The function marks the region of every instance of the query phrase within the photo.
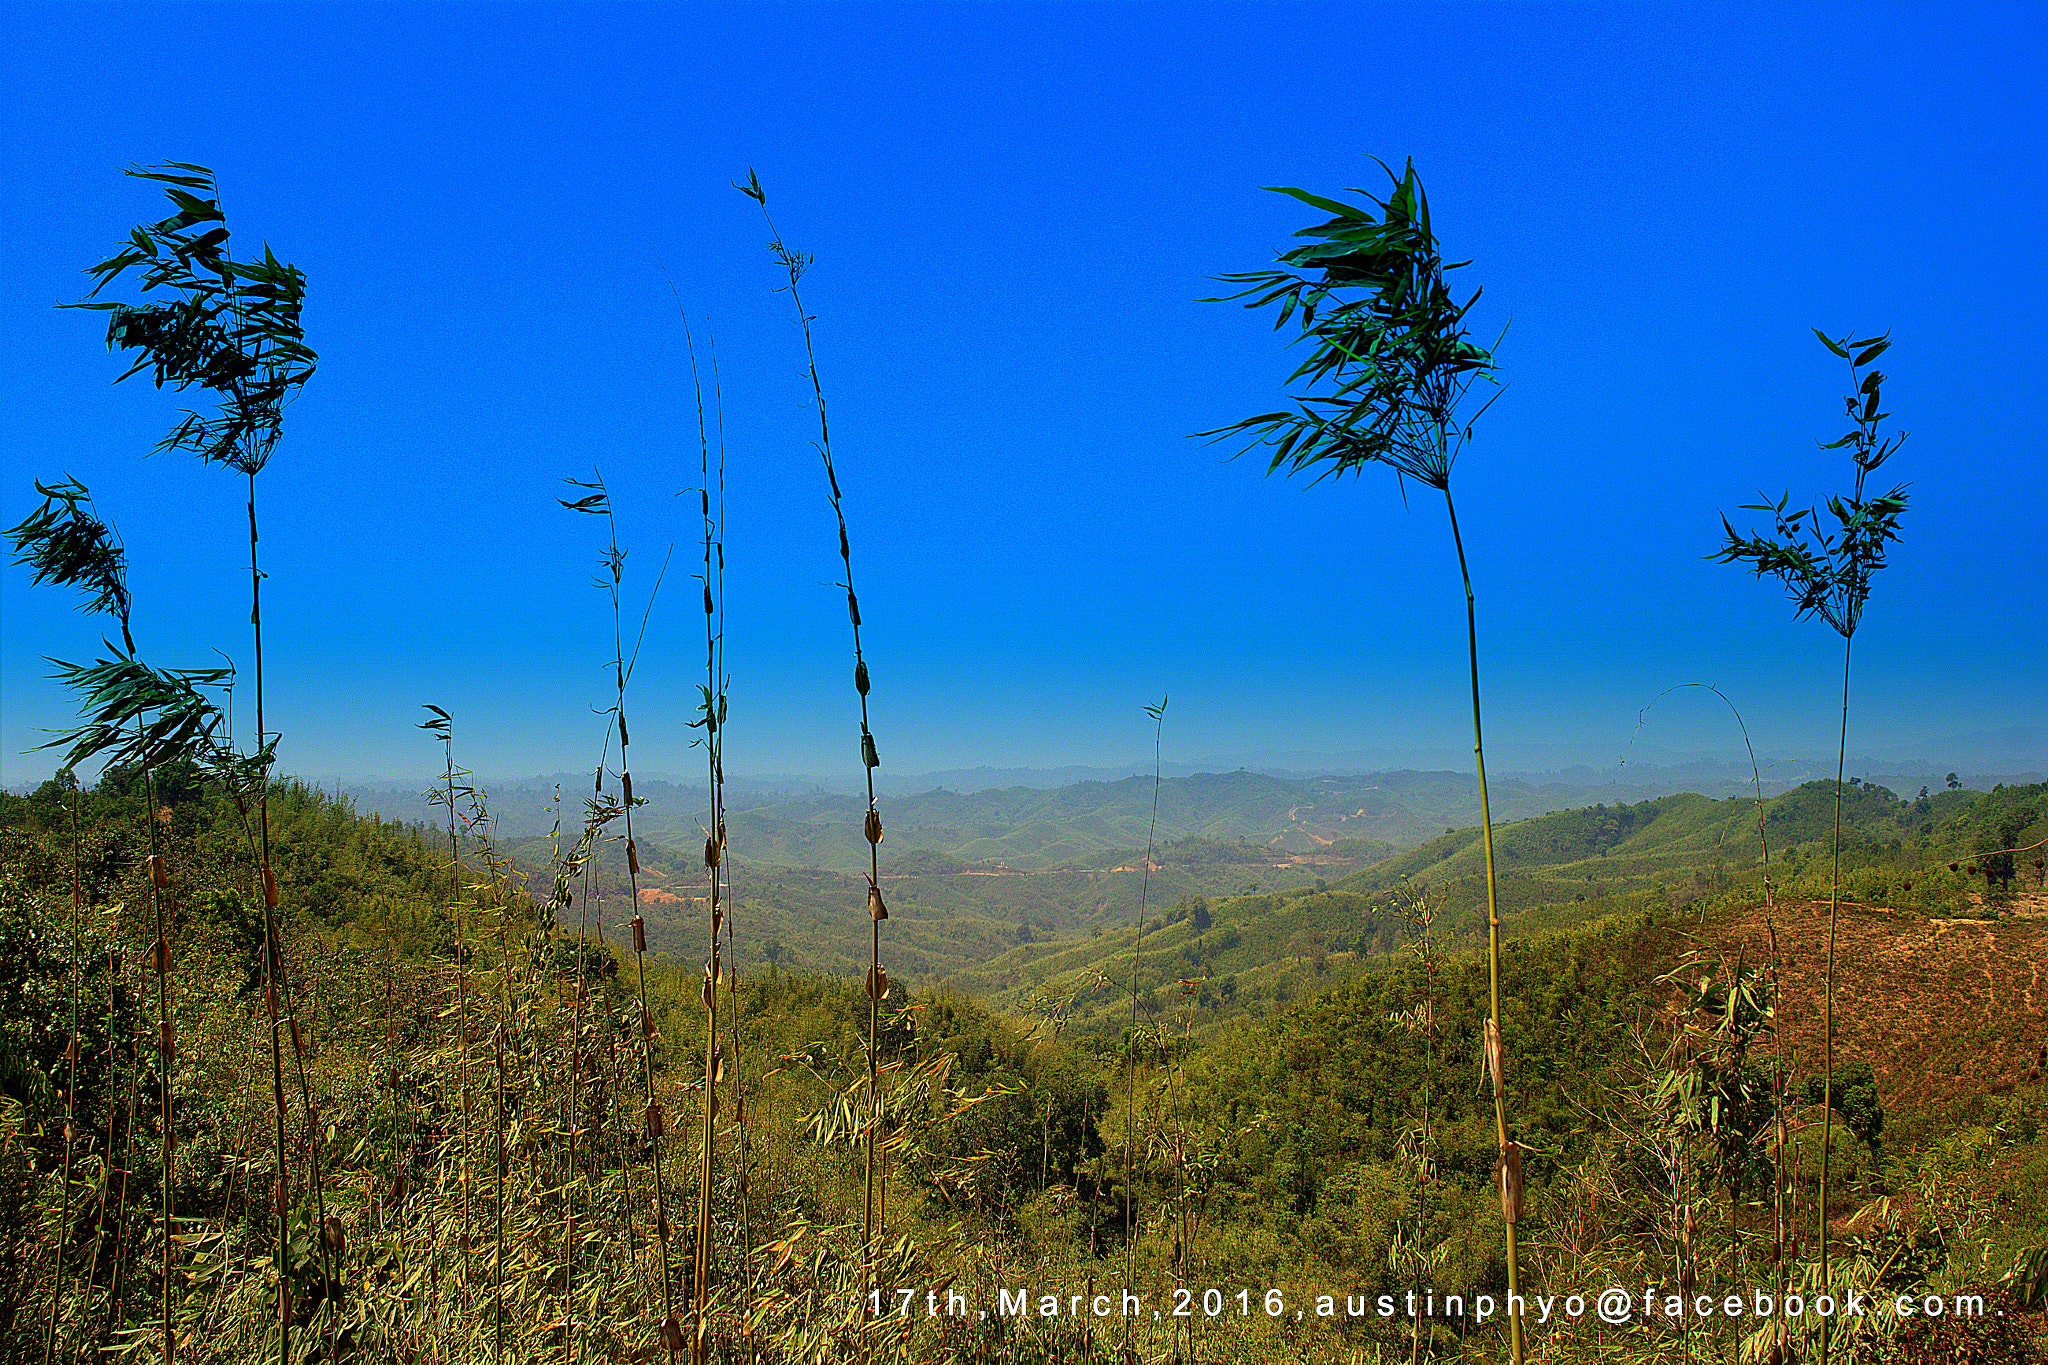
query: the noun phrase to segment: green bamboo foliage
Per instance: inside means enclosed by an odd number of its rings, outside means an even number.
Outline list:
[[[852,630],[855,659],[854,686],[860,700],[860,748],[868,799],[863,831],[870,848],[867,905],[870,924],[871,962],[864,986],[869,1004],[867,1044],[869,1114],[865,1134],[865,1186],[863,1229],[863,1302],[873,1288],[879,1238],[886,1227],[886,1172],[879,1147],[884,1110],[879,1077],[878,1043],[880,1002],[889,995],[889,982],[879,956],[879,923],[889,916],[879,884],[878,851],[884,832],[874,792],[874,771],[880,763],[870,724],[868,700],[872,685],[860,638],[862,618],[854,582],[843,497],[832,456],[829,422],[808,314],[802,304],[799,285],[813,258],[787,247],[774,225],[757,175],[750,169],[747,184],[734,186],[759,204],[772,238],[766,246],[787,275],[786,286],[806,343],[806,369],[819,426],[818,449],[825,469],[845,576],[843,583]]]
[[[162,185],[176,212],[161,221],[136,227],[118,253],[86,269],[96,282],[85,300],[64,306],[108,313],[108,348],[138,351],[141,357],[119,379],[150,369],[157,387],[201,388],[216,394],[221,407],[211,418],[192,411],[158,444],[159,451],[184,451],[239,472],[247,479],[257,735],[254,754],[236,774],[253,780],[260,847],[260,886],[264,910],[275,1107],[279,1360],[291,1361],[287,1273],[287,1194],[282,1053],[277,1012],[283,954],[277,928],[278,893],[270,855],[268,781],[275,741],[266,723],[255,478],[268,462],[282,434],[282,413],[314,370],[318,357],[304,342],[301,320],[306,277],[265,248],[260,261],[229,256],[229,233],[214,172],[190,163],[167,162],[153,167],[130,166],[124,173]],[[141,292],[165,291],[165,297],[139,304],[96,300],[102,289],[138,266]],[[163,1360],[169,1365],[174,1348],[166,1306]]]
[[[632,655],[624,650],[622,590],[626,551],[618,542],[614,507],[600,471],[593,470],[593,482],[565,478],[564,483],[587,491],[583,498],[557,501],[567,510],[606,517],[609,545],[598,561],[605,574],[593,582],[608,594],[613,617],[615,702],[609,711],[616,723],[620,750],[621,807],[625,823],[628,882],[633,910],[631,922],[639,1006],[641,1068],[645,1086],[644,1131],[652,1150],[656,1243],[662,1311],[656,1344],[673,1352],[682,1349],[682,1331],[674,1313],[669,1248],[670,1231],[662,1166],[666,1123],[655,1089],[655,1053],[661,1045],[647,1003],[645,922],[641,913],[638,880],[640,867],[631,811],[645,799],[634,797],[629,756],[630,734],[626,709],[626,690],[666,568],[666,560],[650,594]]]
[[[1268,187],[1335,216],[1294,234],[1312,241],[1279,257],[1283,269],[1226,275],[1220,279],[1246,287],[1216,302],[1245,299],[1248,310],[1277,303],[1276,331],[1297,316],[1314,349],[1287,379],[1304,383],[1291,410],[1256,415],[1203,435],[1217,440],[1237,436],[1275,448],[1267,472],[1312,473],[1311,484],[1384,463],[1404,482],[1410,479],[1443,493],[1466,597],[1475,761],[1481,794],[1487,891],[1490,1015],[1484,1029],[1483,1062],[1494,1092],[1510,1306],[1521,1301],[1517,1229],[1522,1207],[1521,1147],[1510,1133],[1500,1021],[1500,916],[1495,881],[1494,847],[1483,752],[1475,600],[1450,488],[1452,466],[1489,400],[1468,417],[1459,412],[1473,382],[1494,379],[1494,352],[1471,344],[1464,319],[1480,292],[1458,305],[1443,276],[1469,262],[1445,262],[1432,228],[1426,195],[1411,163],[1399,177],[1382,163],[1394,185],[1386,201],[1366,195],[1381,214],[1294,188]],[[1509,1308],[1510,1360],[1520,1365],[1525,1355],[1521,1314]]]
[[[56,485],[35,484],[45,500],[35,513],[7,532],[15,547],[17,563],[32,568],[34,584],[75,587],[85,595],[80,610],[113,615],[124,642],[119,661],[132,665],[136,653],[131,620],[133,600],[127,585],[127,555],[116,531],[98,515],[88,488],[69,477]],[[171,984],[172,953],[163,895],[169,884],[158,821],[151,762],[149,703],[153,692],[130,693],[96,717],[99,735],[117,747],[129,747],[124,721],[132,721],[145,783],[145,819],[152,847],[143,867],[154,935],[148,954],[155,977],[158,1012],[158,1071],[161,1124],[161,1216],[165,1230],[160,1305],[163,1358],[170,1362],[174,1348],[173,1293],[174,1210],[173,1193],[175,1039]],[[78,1046],[77,985],[74,968],[71,1038],[67,1050],[68,1071],[62,1178],[67,1211],[75,1131],[73,1104]],[[53,1284],[48,1350],[54,1354],[61,1281]],[[78,940],[79,889],[74,868],[73,940]],[[67,669],[74,680],[83,670],[59,662],[60,675]],[[77,854],[76,810],[72,811],[75,861]],[[84,745],[73,742],[73,763]],[[76,740],[68,735],[54,743]]]
[[[1856,470],[1849,497],[1833,496],[1825,504],[1836,528],[1824,529],[1817,506],[1788,511],[1789,495],[1743,508],[1768,513],[1774,522],[1770,534],[1740,535],[1723,515],[1724,544],[1710,559],[1746,566],[1758,577],[1776,577],[1795,606],[1795,620],[1817,615],[1843,638],[1842,697],[1835,798],[1828,947],[1825,972],[1823,1138],[1817,1233],[1821,1283],[1828,1283],[1828,1209],[1834,1086],[1834,996],[1835,956],[1840,902],[1841,814],[1848,723],[1851,649],[1876,573],[1882,569],[1908,503],[1905,484],[1866,500],[1865,479],[1901,447],[1908,433],[1881,435],[1877,425],[1891,415],[1880,410],[1884,372],[1868,368],[1890,347],[1889,332],[1852,341],[1853,332],[1835,340],[1813,328],[1824,347],[1849,365],[1852,390],[1843,401],[1852,429],[1836,440],[1817,443],[1821,449],[1847,449]],[[1824,1323],[1820,1335],[1821,1358],[1829,1353],[1829,1331]]]
[[[134,649],[130,626],[131,599],[126,582],[126,555],[114,530],[96,514],[88,488],[68,478],[55,486],[35,484],[44,501],[38,511],[7,532],[16,553],[16,563],[32,569],[35,585],[76,586],[86,595],[81,610],[114,615],[131,655]],[[63,1215],[59,1227],[69,1227],[71,1177],[76,1135],[75,1106],[79,1047],[80,917],[82,910],[81,843],[76,806],[68,806],[72,838],[72,878],[70,1028],[66,1052],[65,1106],[62,1131],[63,1153],[60,1177]],[[52,1259],[51,1302],[45,1353],[46,1363],[55,1357],[62,1293],[63,1257],[60,1250]],[[159,862],[153,855],[148,866],[152,894]],[[160,1000],[168,999],[160,986]]]

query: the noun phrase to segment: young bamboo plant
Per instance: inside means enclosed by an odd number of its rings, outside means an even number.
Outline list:
[[[70,746],[67,768],[94,754],[106,752],[141,766],[151,850],[143,867],[155,936],[148,952],[157,987],[159,1052],[157,1068],[161,1122],[162,1214],[165,1230],[161,1308],[166,1360],[172,1352],[173,1184],[168,1175],[174,1151],[175,1030],[171,992],[172,955],[165,897],[169,884],[152,777],[156,766],[170,757],[191,757],[194,745],[209,742],[218,715],[195,689],[221,680],[222,670],[158,674],[135,659],[126,553],[117,533],[96,513],[89,489],[69,478],[55,486],[35,484],[45,501],[37,512],[7,532],[21,564],[35,569],[33,583],[77,587],[86,595],[80,609],[113,615],[124,639],[115,659],[87,667],[58,662],[59,675],[83,695],[91,720],[79,731],[64,735],[43,747]],[[72,1121],[67,1097],[66,1168],[68,1173]]]
[[[1847,449],[1856,468],[1850,495],[1829,497],[1826,506],[1840,529],[1824,530],[1816,507],[1788,511],[1789,496],[1743,508],[1770,513],[1774,524],[1770,534],[1742,536],[1723,515],[1724,545],[1710,560],[1747,565],[1758,577],[1777,577],[1796,606],[1794,620],[1817,615],[1843,638],[1842,698],[1835,803],[1828,944],[1824,983],[1824,1117],[1818,1216],[1819,1266],[1823,1286],[1828,1278],[1829,1151],[1834,1109],[1834,974],[1840,898],[1841,814],[1849,706],[1850,652],[1875,573],[1885,566],[1888,545],[1898,539],[1898,525],[1907,507],[1906,484],[1874,498],[1864,498],[1865,479],[1903,445],[1907,432],[1881,438],[1876,427],[1891,414],[1879,411],[1882,371],[1862,372],[1889,347],[1888,333],[1859,340],[1832,339],[1813,328],[1827,349],[1851,366],[1852,391],[1843,401],[1853,429],[1834,441],[1818,443],[1821,449]],[[1829,1334],[1824,1322],[1819,1336],[1823,1361],[1828,1353]]]
[[[638,879],[640,867],[631,814],[640,800],[634,797],[629,758],[629,731],[624,697],[667,564],[666,559],[648,599],[635,649],[630,657],[623,648],[622,584],[626,550],[618,544],[613,505],[600,471],[594,471],[593,482],[565,478],[564,482],[588,492],[582,499],[557,501],[568,510],[606,517],[609,534],[609,545],[599,561],[606,574],[593,583],[608,594],[613,614],[615,702],[608,712],[615,718],[621,751],[620,770],[629,890],[633,911],[631,922],[639,993],[642,1071],[645,1083],[644,1128],[651,1146],[662,1315],[656,1345],[675,1353],[683,1348],[682,1333],[673,1311],[668,1245],[670,1226],[667,1216],[662,1161],[665,1126],[662,1108],[655,1095],[654,1058],[659,1043],[647,1002],[645,961],[646,947],[645,923],[640,910]]]
[[[820,434],[816,446],[824,464],[845,575],[844,582],[855,653],[854,686],[860,700],[860,746],[868,799],[863,829],[871,850],[867,902],[871,931],[871,963],[865,984],[869,1007],[867,1046],[869,1111],[865,1135],[866,1186],[864,1204],[862,1302],[866,1302],[873,1285],[878,1242],[886,1223],[886,1171],[878,1167],[878,1141],[883,1121],[883,1104],[879,1081],[878,1042],[880,1002],[888,996],[889,982],[879,960],[879,923],[889,915],[879,886],[878,847],[884,833],[875,797],[874,772],[880,762],[870,727],[868,702],[871,686],[860,638],[862,619],[851,568],[850,547],[842,495],[832,457],[827,411],[816,361],[809,315],[802,305],[798,283],[813,259],[786,246],[765,206],[765,192],[751,168],[747,185],[734,184],[760,206],[772,237],[767,246],[787,275],[788,283],[779,290],[789,292],[806,344],[806,377],[811,381]]]
[[[1671,692],[1697,687],[1714,693],[1730,711],[1742,735],[1752,766],[1757,828],[1761,851],[1761,879],[1770,955],[1763,975],[1764,1001],[1761,1008],[1774,1042],[1770,1065],[1771,1103],[1769,1167],[1773,1177],[1773,1296],[1781,1303],[1787,1291],[1790,1183],[1785,1162],[1786,1139],[1785,1100],[1787,1058],[1783,1033],[1775,1028],[1779,977],[1783,961],[1778,949],[1775,919],[1775,889],[1772,881],[1765,803],[1760,766],[1743,717],[1727,695],[1711,684],[1695,682],[1677,685],[1658,694],[1640,714],[1636,733],[1646,724],[1649,710]],[[1790,1359],[1786,1321],[1781,1315],[1764,1328],[1781,1358]],[[1739,1211],[1731,1196],[1730,1219],[1731,1236],[1739,1239]]]
[[[710,1350],[709,1290],[714,1247],[712,1208],[718,1086],[723,1082],[726,1060],[718,1036],[718,991],[725,978],[718,942],[725,915],[721,895],[726,838],[722,761],[724,729],[727,712],[727,680],[722,670],[723,630],[723,445],[717,472],[717,510],[714,516],[711,440],[693,337],[686,314],[682,315],[697,403],[700,443],[700,510],[703,532],[702,600],[705,620],[706,680],[702,687],[698,718],[690,727],[703,729],[710,805],[703,854],[708,879],[707,896],[708,949],[700,994],[706,1014],[704,1089],[694,1261],[692,1365],[706,1365]]]
[[[1293,188],[1269,187],[1336,216],[1295,234],[1313,241],[1279,257],[1282,265],[1320,274],[1312,279],[1288,269],[1225,275],[1220,279],[1247,287],[1216,302],[1250,298],[1246,309],[1279,303],[1276,331],[1299,313],[1304,334],[1315,347],[1287,381],[1304,380],[1309,391],[1291,395],[1296,409],[1254,416],[1202,435],[1218,440],[1236,435],[1276,448],[1268,471],[1314,472],[1313,483],[1379,463],[1444,495],[1465,592],[1475,760],[1479,780],[1487,889],[1490,1000],[1483,1059],[1493,1086],[1510,1305],[1521,1303],[1516,1227],[1522,1206],[1521,1148],[1509,1133],[1500,1023],[1500,923],[1482,736],[1475,600],[1450,489],[1451,469],[1476,420],[1493,399],[1467,418],[1457,412],[1476,379],[1494,380],[1494,352],[1471,345],[1463,319],[1480,293],[1457,305],[1444,282],[1445,273],[1470,262],[1444,262],[1434,235],[1426,197],[1411,162],[1398,178],[1381,162],[1395,185],[1388,200],[1367,195],[1384,215]],[[1525,1351],[1521,1314],[1509,1308],[1510,1359],[1520,1365]]]
[[[112,614],[120,625],[129,656],[135,652],[130,626],[131,597],[126,582],[126,556],[117,534],[94,510],[89,489],[69,477],[55,486],[35,483],[45,502],[36,512],[6,533],[15,548],[16,563],[32,569],[34,585],[76,586],[86,595],[80,610]],[[71,1021],[66,1053],[65,1107],[62,1130],[63,1152],[60,1180],[63,1204],[61,1227],[68,1227],[71,1177],[76,1132],[75,1107],[79,1047],[79,969],[81,900],[80,847],[76,804],[66,807],[72,828]],[[63,1256],[53,1256],[46,1362],[55,1357],[62,1292]],[[169,1281],[169,1228],[170,1074],[167,1066],[163,1073],[163,1096],[165,1169],[166,1285]],[[168,1040],[169,1000],[167,973],[159,971],[159,1000],[165,1036]],[[153,903],[157,902],[159,858],[155,853],[147,862],[147,884]],[[154,837],[156,830],[153,798],[144,811]],[[155,903],[153,917],[162,938],[162,909]],[[160,967],[169,966],[162,953],[151,954]]]
[[[457,779],[471,776],[469,771],[455,767],[452,756],[452,716],[437,705],[421,704],[436,717],[416,725],[444,747],[444,776],[442,788],[428,792],[429,803],[446,805],[450,888],[449,908],[453,921],[454,988],[457,1002],[456,1052],[460,1115],[458,1183],[461,1194],[461,1219],[457,1236],[464,1293],[470,1289],[472,1229],[472,1150],[470,1128],[472,1105],[468,1044],[471,1030],[469,1013],[470,949],[466,934],[468,901],[456,827],[458,795],[473,796],[473,788],[466,783],[457,786]]]
[[[193,411],[158,444],[159,451],[188,451],[206,462],[223,464],[247,477],[257,736],[254,754],[240,765],[240,775],[253,779],[260,847],[258,864],[263,902],[277,1138],[279,1360],[290,1361],[283,1074],[277,1005],[283,954],[277,928],[278,893],[271,861],[267,795],[275,741],[266,727],[255,483],[281,436],[283,411],[314,371],[318,356],[304,343],[301,320],[306,276],[265,249],[261,260],[237,260],[228,255],[228,229],[213,171],[194,164],[167,162],[153,167],[126,167],[126,174],[161,184],[177,211],[161,221],[136,227],[120,252],[86,269],[97,281],[85,300],[62,306],[109,313],[108,348],[140,351],[141,357],[119,380],[151,368],[156,387],[203,388],[219,396],[220,410],[210,419]],[[162,289],[177,297],[138,304],[94,300],[103,288],[139,265],[142,293]],[[168,1365],[173,1351],[167,1313],[164,1355]]]
[[[585,1183],[578,1169],[578,1140],[583,1131],[582,1077],[594,1065],[594,1051],[586,1036],[585,1015],[588,1002],[589,926],[588,885],[579,901],[572,888],[572,878],[587,877],[593,851],[604,824],[624,809],[596,799],[588,801],[582,833],[572,851],[565,855],[559,850],[560,820],[550,840],[554,848],[552,894],[542,909],[543,923],[550,932],[564,919],[571,901],[579,902],[573,998],[569,1007],[571,1026],[566,1048],[569,1077],[561,1126],[564,1142],[562,1156],[563,1237],[560,1261],[564,1365],[573,1365],[580,1332],[577,1291],[578,1206]]]

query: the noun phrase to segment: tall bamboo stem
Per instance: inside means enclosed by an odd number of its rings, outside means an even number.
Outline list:
[[[1818,1228],[1821,1293],[1833,1293],[1828,1286],[1828,1207],[1834,1087],[1834,985],[1838,919],[1840,902],[1841,818],[1849,702],[1850,654],[1854,634],[1844,631],[1844,658],[1838,768],[1835,790],[1830,913],[1824,991],[1824,1021],[1823,1144],[1819,1191]],[[1830,1345],[1830,1323],[1823,1318],[1820,1335],[1820,1360],[1825,1365]]]
[[[288,1213],[290,1205],[286,1147],[283,1051],[279,1006],[282,993],[283,952],[278,926],[279,893],[272,866],[267,797],[269,763],[260,766],[258,784],[259,887],[262,899],[265,948],[265,1001],[271,1041],[275,1145],[274,1194],[280,1365],[291,1364]],[[257,722],[257,753],[265,753],[266,727],[260,596],[262,576],[258,561],[258,531],[254,472],[248,474],[248,513]]]
[[[1475,762],[1481,793],[1487,897],[1490,1019],[1487,1046],[1493,1083],[1506,1246],[1511,1362],[1522,1365],[1524,1350],[1516,1221],[1518,1217],[1521,1191],[1518,1148],[1511,1140],[1507,1124],[1505,1094],[1505,1049],[1500,1030],[1500,928],[1489,798],[1484,766],[1476,627],[1476,603],[1451,495],[1446,485],[1444,492],[1466,596]]]
[[[161,1303],[163,1363],[169,1365],[173,1362],[174,1336],[172,1313],[172,1259],[175,1242],[172,1169],[174,1152],[173,1099],[174,1092],[175,1036],[170,987],[171,951],[163,895],[168,883],[162,851],[151,767],[145,762],[143,766],[146,822],[150,831],[151,854],[146,865],[146,878],[156,933],[152,954],[158,989],[159,1035],[159,1080],[162,1136],[161,1145],[161,1203],[164,1232]]]
[[[886,1227],[886,1167],[880,1155],[880,1132],[885,1116],[879,1081],[879,1003],[889,989],[879,959],[879,922],[888,915],[879,886],[878,849],[883,833],[874,787],[874,771],[880,764],[871,729],[868,703],[870,680],[861,641],[861,615],[851,567],[850,540],[830,444],[829,422],[808,314],[801,301],[799,282],[811,259],[787,249],[776,230],[757,177],[750,172],[748,185],[734,185],[758,203],[773,237],[769,247],[788,274],[787,286],[805,342],[807,367],[805,373],[811,383],[820,434],[816,444],[826,471],[839,539],[856,662],[855,684],[860,700],[861,752],[867,795],[865,834],[870,846],[869,900],[871,960],[866,985],[868,1000],[867,1058],[869,1114],[864,1134],[865,1162],[862,1302],[872,1293],[877,1242]]]

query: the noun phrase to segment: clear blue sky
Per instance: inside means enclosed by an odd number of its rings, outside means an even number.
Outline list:
[[[143,458],[181,406],[104,352],[97,316],[52,310],[161,198],[117,167],[174,158],[215,167],[239,244],[266,241],[310,276],[306,334],[322,359],[262,480],[270,711],[288,772],[409,776],[435,767],[419,704],[452,710],[468,765],[498,775],[587,768],[595,758],[611,628],[591,578],[601,525],[558,508],[559,480],[601,463],[621,505],[631,590],[645,590],[669,541],[687,565],[698,455],[679,324],[649,244],[718,337],[729,439],[730,768],[736,773],[856,771],[850,645],[794,331],[755,206],[727,185],[756,167],[787,239],[817,257],[807,284],[864,599],[876,735],[891,770],[1125,762],[1151,747],[1142,704],[1168,693],[1167,756],[1382,751],[1468,762],[1463,607],[1441,501],[1400,499],[1390,473],[1309,489],[1187,436],[1271,407],[1291,360],[1264,317],[1198,300],[1215,273],[1258,268],[1315,214],[1258,186],[1384,187],[1372,157],[1414,160],[1487,337],[1513,314],[1499,361],[1509,388],[1478,429],[1454,477],[1477,589],[1490,736],[1502,759],[1612,763],[1651,695],[1686,680],[1718,683],[1774,753],[1831,750],[1840,640],[1738,569],[1709,563],[1723,510],[1786,489],[1802,502],[1845,486],[1846,461],[1814,440],[1839,434],[1846,371],[1808,331],[1893,331],[1886,402],[1913,437],[1881,475],[1911,482],[1914,505],[1859,637],[1851,751],[1917,753],[1931,740],[2048,716],[2041,587],[2043,96],[2048,10],[2013,5],[62,4],[4,8],[6,251],[0,520],[33,508],[32,478],[80,477],[128,542],[143,653],[168,666],[250,656],[237,480],[185,458]],[[6,566],[0,776],[34,781],[53,763],[20,753],[73,713],[39,658],[90,655],[96,624]],[[631,702],[640,770],[695,773],[685,722],[701,667],[701,620],[679,566],[657,607]],[[1694,691],[1665,701],[1647,738],[1678,749],[1738,747],[1718,702]]]

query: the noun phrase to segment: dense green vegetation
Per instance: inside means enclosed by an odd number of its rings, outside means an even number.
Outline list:
[[[1469,1082],[1488,992],[1481,957],[1415,953],[1414,888],[1435,887],[1447,937],[1476,943],[1468,829],[1314,888],[1177,899],[1148,923],[1139,1030],[1128,1028],[1128,926],[1021,945],[889,1000],[881,1036],[889,1131],[890,1283],[958,1281],[980,1306],[1005,1287],[1107,1283],[1126,1243],[1117,1144],[1128,1113],[1140,1131],[1137,1255],[1141,1284],[1281,1288],[1290,1303],[1407,1292],[1498,1296],[1503,1281],[1490,1107]],[[287,973],[307,1038],[307,1084],[321,1128],[324,1204],[339,1226],[324,1266],[309,1190],[293,1188],[291,1279],[307,1352],[342,1359],[492,1349],[500,1267],[510,1355],[560,1353],[550,1286],[570,1197],[591,1243],[577,1281],[602,1308],[585,1348],[637,1349],[648,1309],[622,1240],[650,1215],[630,1045],[640,1026],[616,938],[583,954],[591,993],[583,1176],[567,1186],[549,1155],[567,1084],[551,1032],[570,1000],[576,954],[473,838],[463,844],[477,1036],[459,1062],[448,979],[455,965],[450,870],[433,830],[366,819],[319,790],[281,782],[272,794],[273,859],[284,890]],[[1680,1066],[1653,1009],[1700,913],[1757,900],[1752,804],[1680,796],[1634,806],[1565,812],[1504,827],[1496,843],[1522,860],[1528,920],[1557,927],[1512,941],[1504,957],[1509,1027],[1527,1041],[1516,1140],[1531,1150],[1525,1222],[1545,1292],[1631,1275],[1654,1280],[1671,1218],[1728,1219],[1713,1135],[1655,1103]],[[117,770],[89,791],[61,779],[0,800],[0,984],[10,1065],[0,1075],[7,1361],[42,1360],[57,1213],[69,981],[78,967],[83,1021],[58,1351],[146,1340],[162,1243],[144,955],[142,789]],[[770,966],[738,981],[730,1081],[744,1096],[748,1149],[722,1106],[719,1314],[752,1302],[761,1346],[802,1358],[821,1350],[847,1318],[860,1202],[866,1000],[852,976]],[[168,853],[179,1023],[176,1310],[186,1358],[211,1359],[260,1340],[269,1300],[237,1271],[267,1263],[266,1095],[250,1025],[261,979],[251,843],[233,804],[185,772],[163,773],[157,794]],[[1838,1151],[1856,1206],[1889,1194],[1913,1206],[1862,1235],[1862,1270],[1890,1283],[1996,1287],[2039,1215],[2043,1087],[1980,1097],[1960,1126],[1884,1110],[1865,1072],[1840,1077]],[[2048,788],[1898,800],[1881,791],[1852,792],[1860,875],[1950,898],[1943,912],[2000,913],[1961,859],[2002,829],[2042,839]],[[1314,1354],[1412,1350],[1405,1315],[1293,1329],[1239,1316],[1195,1324],[1202,1358],[1266,1360],[1293,1341]],[[688,1047],[695,969],[653,959],[648,994],[661,1102],[683,1115],[704,1068]],[[1083,1322],[1033,1321],[975,1333],[943,1322],[916,1327],[933,1351],[1057,1348],[1078,1359],[1120,1340]],[[1766,803],[1787,891],[1822,843],[1826,783]],[[1727,1276],[1767,1254],[1770,1218],[1753,1178],[1732,1236],[1698,1232],[1700,1273]],[[1497,1324],[1427,1323],[1422,1347],[1491,1359]],[[455,1119],[465,1064],[479,1118],[464,1182]],[[1665,1164],[1674,1143],[1701,1145],[1685,1199],[1673,1203]],[[70,810],[78,811],[83,931],[70,935]],[[1532,1353],[1568,1359],[1583,1325],[1533,1330]],[[419,1296],[421,1275],[469,1287],[437,1308]],[[686,1225],[689,1140],[670,1135],[686,1177],[668,1195]],[[1589,864],[1605,868],[1599,895],[1577,900]],[[303,1156],[309,1129],[299,1109],[289,1139]],[[1817,1173],[1795,1140],[1798,1189]],[[1793,1097],[1812,1116],[1811,1071]],[[720,1349],[741,1352],[731,1316]]]

